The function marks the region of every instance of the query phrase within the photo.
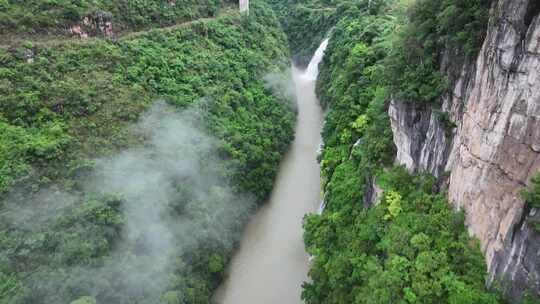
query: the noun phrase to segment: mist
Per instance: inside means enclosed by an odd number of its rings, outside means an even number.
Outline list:
[[[227,164],[219,155],[219,141],[206,133],[202,125],[203,114],[197,107],[180,112],[163,102],[157,102],[143,115],[138,123],[131,127],[132,132],[143,139],[144,145],[123,151],[111,157],[95,160],[95,168],[82,182],[84,190],[76,194],[49,189],[40,192],[24,207],[8,199],[2,219],[23,230],[46,231],[49,224],[74,209],[92,201],[92,197],[111,197],[118,202],[122,217],[119,231],[110,231],[111,235],[117,234],[111,252],[103,259],[90,259],[88,265],[74,265],[68,268],[37,272],[27,280],[27,285],[32,292],[35,303],[69,303],[75,299],[72,295],[93,297],[117,303],[158,303],[163,292],[175,287],[170,284],[171,278],[179,268],[189,269],[189,262],[181,259],[201,246],[212,249],[217,246],[232,249],[237,239],[244,220],[254,207],[254,199],[249,195],[238,192],[231,184]],[[77,220],[76,225],[94,227],[96,223],[85,223],[83,218]],[[94,241],[91,230],[83,238],[92,245]],[[2,252],[2,258],[8,256],[7,252]],[[50,290],[58,290],[53,295]]]
[[[271,91],[273,95],[277,97],[281,100],[287,101],[290,108],[296,111],[298,107],[296,100],[296,90],[293,78],[293,72],[290,68],[285,72],[276,72],[267,74],[263,78],[265,88]]]

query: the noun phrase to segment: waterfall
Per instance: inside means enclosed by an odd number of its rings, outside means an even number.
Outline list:
[[[322,200],[320,205],[317,211],[318,216],[319,215],[323,215],[322,214],[324,211],[326,207],[326,202],[323,200]]]
[[[312,58],[303,76],[311,80],[316,80],[318,76],[319,72],[319,64],[322,60],[329,42],[328,38],[322,42]],[[317,211],[317,214],[321,215],[326,207],[326,203],[323,199]],[[322,153],[323,145],[321,142],[317,154],[319,155]]]
[[[310,79],[312,80],[316,80],[318,76],[319,72],[319,67],[318,69],[319,64],[322,60],[326,49],[328,45],[329,39],[325,39],[316,51],[309,64],[305,72],[305,76]]]
[[[322,60],[329,42],[328,38],[322,42],[316,51],[311,60],[307,68],[304,72],[302,76],[306,80],[313,81],[317,80],[319,73],[319,64]],[[326,202],[323,200],[317,210],[317,214],[321,215],[326,207]],[[324,146],[322,142],[318,147],[317,155],[321,154]]]

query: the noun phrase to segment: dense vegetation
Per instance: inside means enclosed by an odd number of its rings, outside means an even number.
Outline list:
[[[531,179],[531,183],[530,187],[522,192],[521,195],[525,203],[527,208],[540,208],[540,173],[539,173]],[[533,218],[529,219],[529,224],[533,226],[536,231],[540,232],[540,222],[539,222]]]
[[[317,90],[321,103],[327,108],[326,122],[323,130],[324,148],[320,158],[326,208],[322,215],[310,215],[305,220],[305,240],[308,251],[313,257],[309,275],[312,280],[304,285],[303,298],[308,303],[498,303],[500,297],[485,290],[486,266],[476,241],[469,237],[464,226],[464,215],[453,212],[443,194],[438,194],[435,181],[430,176],[412,176],[400,167],[392,167],[395,151],[387,110],[391,96],[408,94],[402,87],[396,86],[389,74],[396,72],[397,55],[407,56],[409,51],[399,37],[404,29],[414,27],[426,19],[414,12],[422,7],[444,9],[443,5],[466,5],[464,1],[417,1],[410,8],[400,1],[367,0],[363,1],[341,1],[337,24],[333,28],[329,45],[320,68]],[[432,86],[432,79],[414,73],[420,86]],[[438,42],[440,46],[453,39],[458,33],[449,28],[448,36]],[[433,69],[438,55],[429,53],[428,59],[434,58]],[[423,52],[436,52],[442,49],[423,49]],[[439,33],[433,33],[432,40],[443,36]],[[430,92],[434,98],[440,96],[440,92]],[[380,193],[375,193],[373,187],[380,187]],[[405,81],[403,85],[416,85]],[[434,19],[430,14],[427,23]],[[413,61],[404,61],[405,66]]]
[[[30,41],[19,47],[0,51],[0,195],[2,206],[0,225],[0,303],[67,303],[78,299],[80,303],[156,303],[209,303],[212,292],[220,281],[243,224],[254,202],[260,203],[269,193],[282,154],[292,138],[294,114],[287,102],[272,95],[262,80],[265,73],[282,71],[288,64],[285,38],[274,15],[266,5],[253,1],[254,10],[248,17],[232,14],[164,30],[154,30],[117,41],[93,40],[34,45]],[[105,162],[93,160],[113,158],[128,148],[127,156],[141,154],[137,146],[152,151],[143,164],[136,162],[127,167],[147,166],[148,175],[155,169],[154,159],[194,155],[207,188],[203,191],[196,191],[198,179],[173,175],[164,182],[172,190],[164,207],[170,222],[177,222],[172,249],[160,253],[172,261],[163,269],[160,262],[142,240],[145,236],[126,234],[135,228],[128,211],[135,206],[152,205],[141,212],[151,218],[157,207],[143,195],[163,193],[161,184],[135,195],[127,192],[89,191],[85,184]],[[203,130],[215,137],[216,154],[198,148],[204,140],[195,138],[192,150],[184,150],[183,146],[166,146],[179,149],[165,153],[156,148],[147,135],[134,132],[131,127],[158,98],[179,109],[189,108],[197,113]],[[39,2],[3,2],[0,7],[15,20],[11,10],[37,9],[45,14],[50,13]],[[122,9],[122,2],[83,1],[82,4],[100,8],[101,3]],[[148,10],[164,1],[140,1]],[[120,186],[129,186],[133,177],[128,175]],[[76,5],[71,1],[54,1],[58,5]],[[201,2],[197,0],[191,11],[198,12]],[[189,1],[177,12],[188,12]],[[153,20],[139,20],[138,25],[150,24]],[[219,209],[222,213],[211,214],[210,209]],[[181,126],[174,134],[187,131]],[[241,208],[225,208],[236,204]]]
[[[134,1],[122,0],[118,1],[88,0],[73,1],[69,0],[44,1],[40,0],[25,1],[17,0],[0,0],[0,32],[4,35],[10,33],[19,34],[62,34],[72,25],[80,23],[87,16],[93,17],[102,16],[112,21],[114,28],[118,30],[131,29],[139,29],[150,26],[164,26],[216,15],[222,7],[236,3],[236,1],[218,0],[145,0]]]
[[[341,12],[338,8],[341,1],[329,0],[311,1],[291,0],[287,1],[277,0],[269,0],[280,19],[285,32],[287,33],[289,45],[294,62],[301,66],[306,66],[322,40],[328,36],[330,30],[335,24]]]
[[[426,177],[412,177],[402,168],[393,168],[380,175],[377,180],[385,191],[379,204],[369,209],[363,209],[360,204],[352,205],[343,196],[333,197],[331,208],[324,215],[308,219],[306,226],[306,243],[311,254],[316,256],[309,275],[315,282],[305,285],[303,296],[308,303],[498,303],[498,296],[486,292],[484,286],[486,273],[484,260],[479,251],[479,245],[469,237],[464,225],[464,215],[453,212],[444,195],[433,193],[433,180]]]
[[[540,173],[533,177],[532,179],[530,188],[523,192],[522,196],[524,200],[530,207],[535,208],[540,208]]]
[[[403,17],[405,22],[398,30],[394,38],[394,47],[387,61],[387,76],[393,96],[401,101],[428,104],[435,103],[446,89],[449,75],[441,73],[440,69],[443,56],[448,56],[449,61],[458,66],[467,60],[474,60],[483,42],[489,17],[489,11],[491,0],[445,0],[441,1],[425,0],[416,0],[410,6]]]

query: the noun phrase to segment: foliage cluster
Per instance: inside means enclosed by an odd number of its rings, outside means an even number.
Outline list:
[[[0,51],[0,195],[3,203],[0,228],[0,303],[59,303],[68,298],[83,303],[93,303],[87,296],[95,296],[98,303],[209,303],[213,291],[218,285],[249,210],[238,211],[229,239],[212,243],[202,243],[187,251],[179,252],[165,292],[160,299],[152,298],[144,290],[127,292],[119,277],[125,270],[122,262],[106,276],[92,275],[77,281],[69,275],[79,268],[81,274],[106,265],[120,239],[125,220],[121,211],[122,197],[79,193],[85,178],[94,167],[92,159],[113,154],[128,147],[144,143],[144,138],[134,135],[128,127],[156,100],[161,99],[181,109],[197,103],[203,114],[205,128],[218,139],[220,156],[225,162],[220,174],[233,182],[236,190],[253,194],[259,204],[265,199],[271,189],[280,159],[293,135],[294,114],[288,103],[273,96],[262,80],[265,73],[282,71],[288,64],[285,37],[273,12],[263,3],[253,1],[254,11],[248,16],[232,14],[166,30],[155,30],[118,41],[96,40],[35,47],[30,44],[20,48]],[[71,193],[82,198],[41,218],[42,222],[30,220],[31,229],[8,215],[19,205],[25,210],[42,189]],[[170,217],[202,218],[205,225],[216,225],[205,220],[205,212],[189,194],[189,186],[180,189],[178,200],[171,208]],[[123,259],[129,261],[142,249],[133,247]],[[210,200],[228,199],[218,192],[210,192]],[[47,1],[48,5],[82,3],[70,1]],[[8,6],[23,6],[22,2],[9,1]],[[124,5],[124,1],[110,2],[106,5]],[[200,229],[201,233],[209,233],[204,224]],[[41,2],[27,3],[30,9]],[[147,1],[130,2],[146,6]],[[28,60],[28,52],[33,53],[33,60]],[[178,11],[190,11],[183,5]]]
[[[236,3],[235,1],[225,0],[122,0],[116,1],[94,0],[53,0],[49,1],[35,0],[0,0],[0,34],[13,33],[22,34],[35,33],[39,34],[60,33],[72,25],[81,22],[86,16],[91,16],[97,12],[110,16],[117,30],[132,29],[140,29],[151,26],[164,26],[193,20],[205,17],[211,17],[216,15],[222,7]]]
[[[197,22],[188,27],[180,27],[171,31],[156,30],[134,38],[117,41],[67,42],[59,46],[31,49],[36,54],[33,63],[26,60],[24,47],[11,51],[0,50],[0,93],[0,121],[2,146],[7,152],[1,154],[2,169],[13,173],[1,175],[0,192],[5,192],[9,184],[22,176],[16,172],[38,171],[42,184],[77,172],[80,166],[84,167],[88,164],[77,160],[107,154],[138,142],[124,127],[135,120],[154,100],[160,98],[180,107],[185,107],[197,101],[207,100],[207,125],[218,138],[223,139],[224,154],[231,156],[242,173],[237,176],[244,188],[261,188],[254,193],[260,198],[264,197],[272,182],[263,176],[244,176],[261,166],[270,171],[266,160],[276,164],[292,135],[292,115],[286,103],[277,103],[264,86],[262,79],[265,73],[279,70],[287,65],[282,32],[271,24],[276,20],[267,10],[258,9],[252,17],[246,19],[235,15],[223,17],[216,21]],[[38,166],[46,159],[47,166]],[[52,164],[55,159],[59,166]],[[263,24],[260,20],[270,20]],[[66,165],[70,170],[62,170]]]
[[[540,208],[540,173],[539,173],[531,179],[531,184],[528,189],[522,191],[521,195],[526,204],[526,207],[531,208]],[[534,218],[530,218],[529,223],[536,231],[540,232],[540,222]]]
[[[530,188],[522,193],[522,196],[524,200],[530,207],[535,208],[540,208],[540,173],[533,177],[532,179]]]
[[[392,134],[386,109],[387,90],[383,76],[384,60],[391,46],[387,39],[395,27],[393,19],[386,16],[377,14],[377,8],[384,8],[387,4],[383,1],[371,1],[370,10],[367,10],[368,1],[348,5],[345,15],[335,27],[324,58],[320,66],[320,73],[317,84],[317,94],[322,105],[328,109],[322,134],[325,148],[322,154],[322,170],[323,184],[332,183],[333,173],[343,163],[361,163],[366,170],[359,181],[362,185],[382,164],[391,164],[395,150],[392,138]]]
[[[468,59],[474,60],[483,42],[488,22],[491,0],[445,0],[441,1],[425,0],[416,0],[404,10],[398,9],[394,10],[396,17],[404,21],[402,26],[397,30],[394,38],[394,47],[387,61],[387,76],[392,94],[401,100],[407,102],[430,104],[436,102],[447,87],[447,78],[440,72],[440,68],[443,56],[449,56],[452,62],[463,62]]]
[[[398,167],[388,170],[379,176],[379,182],[385,191],[379,204],[367,209],[358,204],[351,204],[347,197],[335,197],[332,203],[334,207],[320,216],[310,216],[305,223],[305,239],[308,250],[315,258],[311,265],[310,275],[314,282],[304,284],[303,298],[309,303],[499,303],[499,296],[486,292],[484,285],[486,273],[485,263],[479,249],[479,243],[470,238],[464,224],[463,214],[453,212],[444,195],[433,193],[433,178],[409,175],[404,168]]]

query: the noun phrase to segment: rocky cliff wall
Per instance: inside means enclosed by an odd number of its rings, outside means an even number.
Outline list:
[[[485,42],[475,62],[456,66],[451,53],[445,54],[441,67],[450,77],[452,92],[443,98],[441,109],[435,110],[430,106],[420,106],[393,101],[389,110],[395,142],[398,149],[397,162],[414,171],[427,171],[441,178],[442,184],[447,187],[449,198],[457,208],[465,210],[467,224],[471,233],[480,239],[490,273],[490,281],[501,280],[513,298],[519,298],[526,288],[540,294],[540,274],[539,261],[540,235],[527,224],[532,217],[538,217],[536,210],[528,210],[518,194],[540,167],[540,0],[499,0],[493,1],[492,14]]]

